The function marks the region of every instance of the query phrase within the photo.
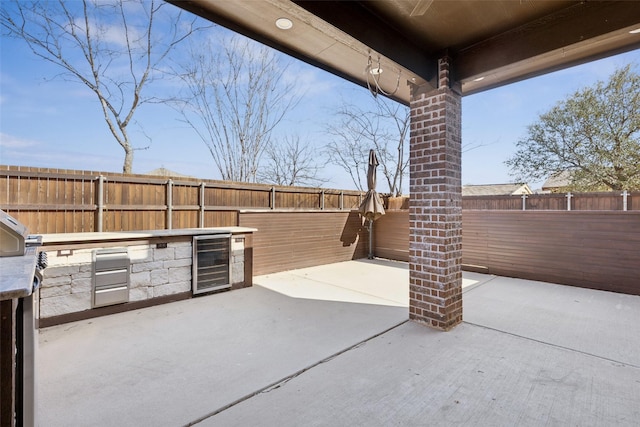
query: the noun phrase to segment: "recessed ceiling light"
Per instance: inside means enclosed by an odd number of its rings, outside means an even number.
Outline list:
[[[275,24],[279,29],[286,30],[290,29],[293,27],[293,23],[290,19],[286,18],[278,18],[275,23]]]
[[[631,34],[640,34],[640,28],[635,29],[628,32]]]
[[[485,78],[486,77],[483,76],[479,77],[473,80],[474,82],[478,82],[484,80]]]

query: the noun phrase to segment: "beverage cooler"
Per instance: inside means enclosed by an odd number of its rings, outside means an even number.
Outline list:
[[[194,236],[193,242],[192,289],[194,295],[227,289],[231,288],[231,273],[230,258],[231,234],[219,234],[215,235]]]

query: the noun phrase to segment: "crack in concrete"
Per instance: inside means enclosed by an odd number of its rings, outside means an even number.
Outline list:
[[[313,364],[299,370],[281,379],[267,385],[211,412],[185,425],[185,427],[196,425],[218,414],[260,394],[267,393],[279,388],[304,373],[318,366],[328,362],[343,354],[360,347],[368,342],[385,334],[411,321],[407,319],[374,335],[360,341],[355,344],[324,358]]]

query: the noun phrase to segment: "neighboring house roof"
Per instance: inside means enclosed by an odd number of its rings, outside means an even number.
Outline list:
[[[542,186],[542,191],[548,191],[561,190],[571,185],[572,179],[571,172],[564,170],[556,173],[552,175],[546,180]]]
[[[505,184],[474,185],[466,185],[462,187],[462,196],[478,196],[501,195],[511,195],[532,194],[533,192],[526,183],[509,183]]]
[[[191,178],[195,178],[195,177],[178,173],[167,169],[163,167],[152,170],[146,173],[146,175],[160,176],[165,177],[172,177]]]

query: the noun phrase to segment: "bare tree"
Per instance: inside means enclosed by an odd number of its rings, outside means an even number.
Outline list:
[[[301,142],[299,135],[286,136],[282,141],[274,141],[265,149],[266,165],[259,170],[258,179],[262,182],[285,186],[320,186],[327,181],[319,177],[319,173],[321,169],[317,153],[310,145]]]
[[[365,191],[363,184],[363,177],[366,183],[366,175],[369,147],[369,143],[366,139],[360,127],[354,122],[350,121],[346,115],[340,118],[339,124],[330,124],[327,129],[327,133],[332,137],[325,149],[330,162],[346,171],[351,178],[353,183],[358,190]]]
[[[237,36],[224,41],[222,46],[209,39],[191,48],[189,57],[175,72],[184,84],[182,93],[171,102],[208,148],[223,180],[256,182],[261,156],[270,143],[271,133],[289,111],[293,109],[299,100],[292,83],[287,83],[283,77],[287,67],[273,50]]]
[[[394,101],[377,97],[375,101],[375,106],[373,110],[364,110],[359,107],[345,103],[341,107],[336,114],[338,118],[338,123],[329,125],[327,131],[335,138],[325,147],[331,162],[345,170],[351,177],[358,190],[363,190],[363,181],[366,176],[369,149],[376,149],[381,173],[387,182],[390,194],[397,196],[402,194],[403,179],[406,175],[409,162],[407,147],[410,127],[410,117],[408,108]]]
[[[6,35],[24,40],[35,55],[63,69],[61,77],[82,83],[96,95],[110,132],[125,152],[123,173],[131,173],[135,148],[127,131],[138,108],[146,101],[142,91],[157,77],[157,67],[176,46],[196,30],[195,19],[183,20],[181,11],[161,1],[151,0],[114,0],[107,2],[86,0],[80,1],[3,1],[1,6],[0,21]]]

